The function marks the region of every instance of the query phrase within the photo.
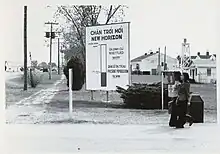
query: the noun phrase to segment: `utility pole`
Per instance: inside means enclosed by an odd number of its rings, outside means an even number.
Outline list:
[[[160,66],[160,48],[158,48],[158,66]]]
[[[58,73],[60,76],[60,41],[58,37]]]
[[[46,38],[50,38],[50,55],[49,70],[49,80],[51,80],[52,72],[52,64],[51,66],[52,62],[51,63],[52,59],[52,39],[56,38],[55,37],[55,32],[53,32],[53,25],[58,25],[58,23],[51,22],[48,22],[44,24],[50,24],[51,28],[50,26],[50,33],[47,32],[46,34]]]
[[[164,54],[164,70],[168,70],[167,69],[166,56],[166,47],[165,45]]]
[[[27,89],[27,6],[24,6],[24,91],[28,90]]]
[[[161,72],[161,65],[160,62],[161,64],[160,58],[161,54],[160,56],[160,48],[158,48],[158,65],[157,70],[158,68],[158,73],[160,76]]]

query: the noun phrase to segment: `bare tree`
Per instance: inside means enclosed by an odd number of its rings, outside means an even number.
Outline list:
[[[102,24],[107,24],[111,22],[118,22],[123,21],[124,15],[124,9],[128,7],[121,5],[114,6],[112,5],[108,6],[110,7],[106,7],[99,5],[70,5],[66,6],[58,6],[54,17],[57,19],[62,18],[64,17],[65,21],[65,24],[60,27],[60,30],[64,39],[65,40],[63,45],[66,46],[67,50],[65,53],[65,58],[69,58],[74,54],[81,57],[84,62],[85,62],[85,28],[88,26],[92,26]],[[106,19],[105,21],[100,21],[99,18],[102,15],[104,15]]]

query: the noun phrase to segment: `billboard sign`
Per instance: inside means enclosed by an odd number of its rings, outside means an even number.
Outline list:
[[[120,23],[104,25],[100,25],[96,26],[86,27],[86,90],[116,90],[116,86],[119,86],[125,88],[130,84],[130,46],[129,31],[130,23]]]

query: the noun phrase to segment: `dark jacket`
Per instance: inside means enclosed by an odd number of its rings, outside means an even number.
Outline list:
[[[183,82],[180,86],[178,92],[178,99],[181,101],[188,101],[188,100],[190,96],[190,83],[188,82]]]

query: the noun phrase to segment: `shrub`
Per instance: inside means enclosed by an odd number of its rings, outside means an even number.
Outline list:
[[[84,66],[81,61],[78,57],[72,57],[68,62],[66,67],[65,65],[63,72],[64,70],[64,75],[66,76],[67,82],[67,86],[69,86],[69,69],[72,69],[73,71],[73,79],[72,90],[77,90],[75,91],[81,90],[83,86],[85,81],[84,78],[85,80],[85,76],[84,72],[85,73],[84,69],[83,65]]]
[[[160,109],[162,108],[161,101],[161,83],[156,83],[154,84],[149,85],[147,84],[134,84],[130,86],[129,87],[127,90],[120,87],[119,88],[118,86],[116,91],[121,95],[121,97],[127,108],[142,109]],[[167,87],[168,86],[164,85],[164,108],[167,109],[168,107],[168,92]]]

